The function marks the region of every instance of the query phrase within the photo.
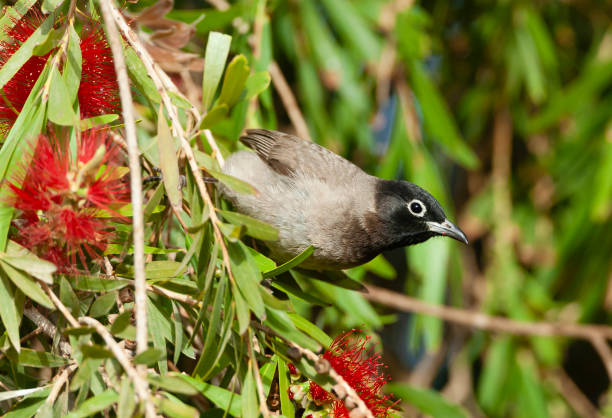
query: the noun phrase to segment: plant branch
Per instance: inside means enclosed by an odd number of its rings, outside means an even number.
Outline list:
[[[566,337],[583,339],[591,341],[595,338],[612,339],[612,327],[601,325],[591,325],[557,322],[530,322],[513,320],[508,318],[489,315],[479,312],[447,306],[430,304],[409,296],[371,285],[366,285],[367,293],[364,293],[364,297],[369,300],[405,312],[416,313],[433,316],[453,323],[476,329],[497,332],[528,336]]]
[[[133,230],[135,298],[136,334],[137,352],[140,353],[146,350],[148,346],[147,337],[146,286],[144,248],[144,224],[142,190],[142,180],[138,146],[130,85],[124,58],[121,39],[110,9],[114,8],[111,0],[99,0],[103,17],[106,24],[107,33],[113,56],[119,89],[127,143],[129,160],[131,199],[133,210],[132,220],[133,224]]]
[[[296,130],[296,134],[303,139],[312,140],[308,128],[307,124],[300,110],[295,97],[281,70],[276,61],[272,61],[268,68],[274,86],[278,93],[292,123]]]
[[[32,307],[28,307],[24,309],[24,315],[29,319],[41,330],[43,334],[50,338],[54,338],[58,334],[57,328],[54,324],[50,322],[48,318],[40,313],[36,308]],[[70,357],[72,350],[71,345],[65,341],[60,340],[59,345],[59,350],[61,355],[68,357]]]

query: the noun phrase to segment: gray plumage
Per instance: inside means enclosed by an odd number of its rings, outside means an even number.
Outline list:
[[[386,249],[423,241],[433,235],[430,230],[420,230],[408,237],[401,231],[396,231],[398,223],[412,225],[402,221],[402,209],[395,206],[407,206],[401,199],[407,188],[410,195],[416,194],[438,221],[446,220],[443,212],[436,200],[424,190],[410,183],[383,180],[370,175],[340,156],[316,144],[291,135],[273,131],[254,129],[249,131],[240,140],[254,151],[245,150],[234,153],[225,162],[222,172],[240,179],[254,186],[258,192],[254,195],[238,193],[221,184],[221,192],[240,212],[270,224],[279,230],[279,241],[265,242],[270,250],[270,256],[278,262],[285,262],[303,251],[310,245],[315,246],[314,254],[300,266],[311,269],[342,269],[362,264]]]

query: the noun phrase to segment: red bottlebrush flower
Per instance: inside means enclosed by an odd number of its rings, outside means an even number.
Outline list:
[[[86,269],[88,259],[98,259],[114,236],[101,212],[118,216],[117,210],[127,203],[128,187],[121,179],[122,174],[117,161],[117,149],[103,131],[90,131],[83,134],[77,145],[76,158],[70,158],[69,140],[61,141],[41,135],[34,150],[29,167],[24,167],[23,180],[8,184],[14,194],[8,203],[20,212],[14,222],[17,229],[15,240],[41,257],[55,263],[60,272],[68,273],[76,271],[77,260]]]
[[[107,43],[101,28],[94,24],[85,30],[80,44],[82,59],[81,81],[78,92],[78,97],[81,117],[86,118],[98,115],[118,112],[119,104],[118,89],[111,50]],[[4,97],[0,97],[0,125],[4,126],[4,130],[12,126],[26,101],[33,87],[41,73],[49,57],[55,51],[51,51],[46,56],[32,56],[3,88]],[[32,34],[43,21],[43,17],[37,9],[33,9],[28,14],[15,22],[15,26],[6,31],[7,40],[0,42],[0,69],[9,59]]]
[[[32,56],[8,82],[4,85],[0,99],[0,124],[6,131],[13,124],[22,108],[28,96],[44,67],[48,58],[49,54],[42,56]],[[0,41],[0,68],[2,68],[7,61],[32,34],[43,21],[43,16],[35,10],[22,18],[16,21],[14,26],[6,31],[8,41],[6,40]]]
[[[102,114],[117,113],[119,106],[118,88],[112,53],[101,28],[95,26],[88,29],[80,44],[82,57],[82,71],[81,80],[78,92],[78,98],[82,117],[87,118]]]
[[[322,356],[339,375],[353,388],[375,417],[387,417],[389,409],[394,405],[390,401],[390,396],[381,394],[382,387],[389,380],[379,370],[384,367],[380,359],[380,355],[367,348],[371,339],[370,337],[354,340],[349,339],[354,329],[336,338],[332,343],[329,349]],[[348,418],[350,412],[342,401],[336,400],[318,384],[310,381],[310,393],[315,403],[332,402],[332,413],[334,417]]]

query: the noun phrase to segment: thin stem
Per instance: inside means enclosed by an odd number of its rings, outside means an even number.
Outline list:
[[[110,0],[99,0],[103,17],[106,25],[108,37],[113,56],[119,89],[129,157],[131,199],[133,210],[132,220],[133,224],[133,231],[135,294],[136,337],[137,353],[145,351],[148,345],[147,338],[146,288],[144,247],[144,226],[142,192],[142,179],[132,99],[128,75],[125,63],[120,35],[112,15],[111,9],[115,7]]]

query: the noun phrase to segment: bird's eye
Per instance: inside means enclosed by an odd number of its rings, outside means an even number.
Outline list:
[[[408,208],[412,215],[419,217],[423,217],[425,214],[426,210],[424,205],[420,200],[414,199],[408,203]]]

